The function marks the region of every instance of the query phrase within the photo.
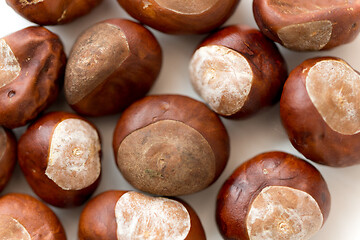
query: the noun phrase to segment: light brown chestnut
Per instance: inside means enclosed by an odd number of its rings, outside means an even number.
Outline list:
[[[15,136],[12,132],[12,131],[4,128],[0,126],[0,192],[4,189],[11,177],[13,173],[16,162],[17,156],[17,142]]]
[[[225,117],[234,118],[240,118],[250,116],[266,106],[272,105],[279,101],[283,85],[287,77],[287,67],[283,58],[275,44],[267,38],[259,31],[243,25],[235,25],[226,27],[208,36],[198,47],[192,57],[189,67],[190,77],[192,85],[196,91],[210,107],[215,112]]]
[[[234,12],[240,0],[192,0],[188,1],[170,0],[118,0],[119,4],[133,17],[143,23],[162,32],[172,34],[197,34],[209,32],[223,24]]]
[[[121,111],[136,100],[144,96],[150,89],[157,77],[160,71],[162,63],[162,51],[160,46],[153,34],[141,25],[131,21],[119,19],[110,19],[94,25],[81,34],[72,48],[66,68],[65,85],[65,93],[67,101],[74,110],[81,114],[92,116],[98,116],[117,113]]]
[[[49,106],[57,97],[62,80],[66,59],[62,44],[58,36],[54,34],[42,27],[28,27],[0,39],[0,125],[10,128],[20,127],[37,117],[37,115]]]
[[[169,240],[179,239],[190,240],[206,240],[205,233],[199,218],[193,209],[187,204],[181,200],[171,199],[160,197],[152,197],[141,193],[130,191],[108,191],[98,195],[89,201],[83,210],[80,217],[78,235],[80,240],[92,240],[105,239],[109,240],[132,239],[146,239]]]
[[[99,184],[101,172],[101,146],[99,134],[95,126],[85,119],[73,114],[62,112],[54,112],[45,115],[32,124],[20,138],[18,146],[18,158],[20,166],[30,186],[39,197],[48,203],[58,207],[69,207],[78,206],[84,203],[92,194]]]
[[[281,119],[293,146],[307,158],[315,162],[335,167],[342,167],[349,166],[360,163],[359,153],[360,145],[360,107],[359,103],[360,91],[360,77],[359,73],[343,60],[335,57],[323,57],[306,60],[292,71],[285,85],[280,104]]]
[[[233,240],[268,239],[307,240],[321,228],[325,222],[329,214],[331,201],[329,191],[326,183],[319,171],[307,162],[292,155],[282,152],[268,152],[256,156],[243,164],[233,172],[223,185],[217,197],[216,218],[219,229],[224,239]]]
[[[0,235],[1,239],[34,240],[66,240],[65,232],[62,225],[55,214],[54,214],[50,208],[38,200],[28,195],[24,194],[12,193],[0,197]]]
[[[36,23],[40,25],[53,25],[69,23],[75,19],[84,15],[88,13],[103,0],[6,0],[7,4],[23,17],[32,22]]]
[[[175,196],[194,193],[206,188],[216,180],[222,172],[227,162],[229,155],[229,138],[226,130],[219,117],[202,103],[185,96],[175,95],[160,95],[146,97],[136,102],[126,109],[120,118],[114,131],[113,146],[116,164],[127,181],[139,190],[153,194],[167,196]]]
[[[307,0],[253,0],[253,11],[256,22],[260,29],[266,36],[275,41],[290,49],[300,51],[315,51],[329,49],[352,41],[358,34],[360,30],[360,0],[349,1]]]

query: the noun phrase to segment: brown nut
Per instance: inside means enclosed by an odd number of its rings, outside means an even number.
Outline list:
[[[107,191],[90,200],[82,211],[79,222],[79,230],[78,232],[79,240],[90,240],[105,239],[109,240],[132,239],[146,239],[169,240],[179,239],[190,240],[206,240],[205,233],[199,218],[195,212],[189,205],[182,201],[169,199],[160,197],[153,197],[131,191]]]
[[[16,155],[17,147],[17,143],[16,139],[14,135],[11,131],[0,126],[0,192],[4,189],[11,177],[16,163],[17,153]]]
[[[281,152],[267,152],[259,155],[246,162],[236,169],[232,175],[225,182],[218,195],[216,213],[217,223],[221,233],[225,239],[241,240],[258,239],[268,239],[307,240],[322,227],[329,214],[331,201],[329,191],[326,183],[318,170],[305,161],[289,154]]]
[[[23,17],[32,22],[36,23],[40,25],[53,25],[69,23],[77,18],[87,14],[88,13],[99,4],[103,0],[6,0],[7,4]]]
[[[0,39],[0,124],[8,128],[13,128],[22,126],[32,120],[52,103],[58,95],[60,85],[62,81],[66,59],[62,44],[58,36],[54,34],[42,27],[28,27]]]
[[[18,146],[18,156],[19,164],[30,186],[38,196],[48,203],[58,207],[71,207],[83,204],[92,194],[99,184],[101,171],[101,146],[99,134],[95,126],[86,120],[76,115],[63,112],[54,112],[44,116],[32,124],[20,138]]]
[[[360,145],[360,107],[359,103],[360,91],[360,74],[352,68],[342,59],[331,57],[323,57],[306,60],[292,71],[285,85],[280,104],[281,119],[293,146],[307,158],[315,162],[335,167],[344,167],[360,163],[359,153]]]
[[[197,34],[209,32],[214,29],[222,25],[234,12],[240,0],[192,0],[188,1],[170,0],[118,0],[119,4],[134,18],[147,25],[162,32],[172,34]]]
[[[50,208],[38,200],[28,195],[12,193],[5,195],[0,198],[0,233],[1,239],[5,239],[9,240],[13,239],[22,240],[66,240],[65,232],[62,225],[55,214],[54,214]]]
[[[114,132],[113,146],[115,158],[118,167],[125,179],[136,188],[149,193],[166,196],[177,196],[197,192],[211,185],[221,174],[227,162],[229,155],[229,139],[226,129],[217,115],[211,111],[202,103],[187,97],[178,95],[160,95],[146,97],[138,101],[125,110],[118,122]]]
[[[192,85],[196,91],[210,107],[215,112],[225,117],[234,118],[239,118],[248,116],[258,111],[262,108],[274,104],[279,100],[283,85],[287,77],[287,67],[284,60],[275,44],[264,36],[260,31],[241,25],[236,25],[224,28],[210,35],[201,43],[191,59],[189,70]]]
[[[68,102],[74,110],[81,114],[92,116],[98,116],[117,113],[121,111],[136,100],[144,96],[150,89],[157,77],[160,71],[162,63],[162,51],[160,46],[153,34],[141,25],[131,21],[119,19],[111,19],[96,24],[88,29],[78,38],[71,51],[66,69],[65,84],[65,93]]]
[[[329,49],[352,41],[358,34],[360,30],[360,0],[349,1],[339,0],[334,1],[322,0],[254,0],[253,5],[254,16],[257,24],[262,32],[271,39],[290,49],[300,51],[313,51]]]

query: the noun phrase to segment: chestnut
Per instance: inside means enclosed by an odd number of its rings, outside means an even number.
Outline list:
[[[40,25],[54,25],[63,24],[71,22],[79,17],[87,14],[95,7],[103,1],[101,0],[38,0],[6,0],[6,3],[12,8],[19,14],[26,19],[32,22],[36,23]]]
[[[198,34],[210,32],[223,24],[234,12],[240,0],[192,0],[188,1],[170,0],[117,0],[120,5],[127,11],[127,13],[139,21],[159,31],[170,34]]]
[[[66,240],[66,237],[64,229],[57,217],[51,209],[37,199],[25,194],[13,193],[0,197],[0,238],[10,240],[14,239],[19,240]]]
[[[214,182],[222,172],[229,157],[229,137],[225,128],[218,116],[202,103],[191,98],[179,95],[157,95],[146,97],[136,102],[124,111],[119,120],[114,131],[113,146],[116,164],[126,180],[139,190],[153,194],[165,196],[176,196],[194,193],[206,188]]]
[[[67,101],[74,110],[81,114],[91,116],[99,116],[117,113],[121,111],[136,100],[144,96],[150,89],[157,77],[160,71],[162,63],[162,51],[160,46],[153,34],[141,25],[131,21],[120,19],[110,19],[94,25],[81,34],[72,48],[66,68],[65,81],[65,93]]]
[[[21,136],[18,146],[18,161],[27,181],[36,194],[47,203],[59,207],[69,207],[78,206],[84,203],[92,194],[99,184],[101,171],[101,147],[99,134],[95,126],[85,119],[74,114],[62,112],[53,112],[45,115],[29,126],[25,133]]]
[[[333,57],[310,58],[295,68],[290,74],[286,82],[280,103],[280,111],[282,122],[293,146],[307,158],[318,163],[336,167],[342,167],[349,166],[360,163],[359,153],[360,145],[360,107],[359,103],[360,91],[360,77],[358,72],[342,59]]]
[[[14,128],[23,126],[35,118],[52,103],[54,102],[59,92],[59,88],[62,83],[66,59],[62,44],[58,36],[42,27],[28,27],[0,39],[0,125],[10,128]]]
[[[78,236],[80,240],[90,240],[105,239],[109,240],[130,239],[151,239],[172,240],[176,239],[193,240],[206,240],[205,233],[199,218],[196,213],[189,205],[182,201],[160,197],[153,197],[140,193],[132,191],[113,191],[115,190],[102,193],[93,198],[87,203],[80,216]]]
[[[300,51],[315,51],[329,49],[352,41],[358,34],[360,30],[360,6],[359,1],[336,1],[320,0],[316,1],[308,0],[297,1],[289,0],[253,0],[253,11],[256,22],[260,29],[266,36],[275,41],[290,49]]]
[[[319,171],[309,163],[292,155],[282,152],[267,152],[256,156],[238,167],[226,181],[222,187],[217,197],[216,218],[219,229],[224,239],[240,240],[259,239],[272,239],[307,240],[321,228],[325,222],[329,214],[331,200],[329,191],[326,183]]]
[[[283,57],[274,43],[267,38],[258,30],[242,25],[234,25],[223,28],[212,34],[204,39],[193,54],[189,67],[190,77],[192,85],[196,91],[210,107],[215,112],[225,117],[232,118],[241,118],[250,116],[266,106],[272,105],[279,100],[283,85],[287,77],[287,67]]]
[[[12,132],[12,131],[4,128],[0,126],[0,192],[4,189],[11,177],[13,173],[15,167],[17,155],[17,142],[15,136]]]

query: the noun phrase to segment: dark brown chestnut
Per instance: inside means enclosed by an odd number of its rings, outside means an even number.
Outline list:
[[[329,214],[331,201],[329,191],[326,183],[319,171],[307,162],[292,155],[281,152],[268,152],[259,155],[242,164],[226,181],[219,192],[217,199],[216,216],[218,227],[224,239],[240,240],[275,239],[298,240],[298,239],[307,240],[323,226]]]
[[[58,207],[69,207],[78,206],[84,203],[92,194],[99,184],[101,171],[101,146],[99,134],[95,126],[85,119],[73,114],[62,112],[54,112],[45,115],[32,124],[20,138],[18,146],[18,157],[19,163],[28,183],[38,196],[48,203]]]
[[[359,103],[360,91],[360,75],[347,63],[341,59],[333,57],[323,57],[306,60],[292,71],[284,87],[284,91],[281,98],[280,107],[281,118],[290,140],[294,147],[307,158],[315,162],[335,167],[342,167],[349,166],[360,163],[359,153],[360,145],[360,107]]]
[[[15,136],[12,132],[12,131],[4,128],[0,126],[0,192],[4,189],[11,177],[13,173],[16,162],[17,154],[17,142]]]
[[[80,217],[78,235],[80,240],[90,240],[105,239],[109,240],[128,239],[151,239],[172,240],[176,239],[193,240],[206,240],[205,233],[199,218],[193,209],[187,204],[180,200],[148,196],[141,193],[130,191],[108,191],[98,195],[89,201],[83,210]]]
[[[150,89],[157,77],[160,71],[162,63],[162,51],[160,46],[153,34],[141,25],[131,21],[119,19],[111,19],[96,24],[88,29],[78,38],[71,51],[66,68],[65,85],[65,92],[67,101],[74,110],[81,114],[92,116],[98,116],[117,113],[121,111],[136,100],[144,96]]]
[[[283,57],[274,43],[267,38],[259,31],[243,25],[235,25],[226,27],[210,35],[201,43],[193,55],[189,67],[191,82],[196,91],[210,107],[215,112],[225,117],[234,118],[240,118],[250,116],[266,106],[272,105],[279,101],[283,85],[287,77],[287,67]]]
[[[37,117],[37,115],[49,106],[58,96],[59,88],[62,83],[66,59],[62,44],[58,36],[54,34],[42,27],[28,27],[0,39],[0,125],[10,128],[20,127]]]
[[[192,0],[188,1],[170,0],[118,0],[119,4],[133,17],[143,23],[162,32],[172,34],[197,34],[209,32],[223,24],[234,12],[240,0]]]
[[[226,130],[219,117],[202,103],[185,96],[175,95],[160,95],[146,97],[136,102],[126,109],[120,118],[114,131],[113,146],[117,166],[127,181],[136,188],[149,193],[166,196],[175,196],[194,193],[206,188],[216,180],[222,172],[227,162],[229,155],[229,138]]]

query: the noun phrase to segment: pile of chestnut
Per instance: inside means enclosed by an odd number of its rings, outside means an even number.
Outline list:
[[[317,51],[330,49],[352,41],[360,31],[360,1],[266,0],[253,0],[253,12],[259,30],[243,25],[235,25],[219,28],[234,12],[241,0],[117,0],[121,7],[138,22],[118,18],[104,20],[89,27],[79,35],[67,57],[60,37],[43,26],[67,24],[85,15],[101,4],[102,0],[6,0],[7,4],[23,17],[38,25],[20,30],[0,39],[0,192],[6,187],[17,161],[32,191],[42,200],[20,193],[7,194],[0,197],[0,239],[40,240],[45,239],[66,240],[65,231],[56,215],[46,204],[61,208],[84,206],[78,225],[78,239],[83,240],[127,240],[131,239],[182,240],[200,240],[206,238],[201,222],[194,209],[178,197],[199,192],[213,184],[224,171],[230,156],[230,138],[221,118],[239,120],[250,118],[263,109],[280,102],[281,120],[291,143],[307,160],[333,167],[342,167],[360,164],[360,74],[345,61],[337,57],[319,57],[306,60],[289,73],[287,65],[275,42],[293,51]],[[306,160],[284,152],[273,151],[258,154],[238,167],[219,190],[216,205],[216,222],[223,239],[256,240],[309,240],[324,224],[330,212],[330,192],[320,172]],[[163,52],[158,40],[147,27],[169,34],[209,34],[194,51],[189,64],[189,81],[203,102],[181,95],[147,95],[160,73],[163,60]],[[137,191],[121,189],[103,192],[93,197],[103,175],[102,168],[102,134],[87,117],[101,117],[121,113],[112,135],[112,144],[115,163],[121,174]],[[48,112],[49,108],[62,94],[74,112]],[[17,140],[12,129],[28,125],[26,130]]]

